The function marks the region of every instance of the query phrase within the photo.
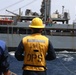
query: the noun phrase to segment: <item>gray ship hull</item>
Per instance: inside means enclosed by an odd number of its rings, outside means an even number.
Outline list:
[[[54,48],[58,50],[58,49],[61,50],[76,50],[76,37],[74,36],[58,36],[46,35],[51,41],[54,47]],[[5,41],[8,47],[8,48],[12,48],[12,49],[17,47],[22,38],[28,34],[0,34],[0,39]]]

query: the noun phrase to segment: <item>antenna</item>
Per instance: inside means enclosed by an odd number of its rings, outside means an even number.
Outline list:
[[[64,6],[62,6],[62,19],[64,16]]]

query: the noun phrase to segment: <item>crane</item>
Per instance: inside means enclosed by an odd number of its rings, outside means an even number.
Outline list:
[[[5,10],[8,12],[14,14],[14,15],[19,16],[19,15],[15,13],[8,10]]]

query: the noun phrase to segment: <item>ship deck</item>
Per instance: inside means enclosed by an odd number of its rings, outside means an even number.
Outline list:
[[[69,50],[76,51],[76,25],[64,24],[57,24],[50,26],[46,26],[43,31],[42,34],[48,37],[51,41],[54,47],[54,49],[59,50]],[[0,34],[0,39],[5,41],[6,42],[8,47],[12,49],[12,48],[16,48],[23,37],[28,35],[32,33],[31,32],[28,26],[30,24],[28,22],[24,23],[20,23],[20,22],[16,25],[0,25],[0,28],[2,28],[2,32]],[[16,38],[17,36],[17,40]]]

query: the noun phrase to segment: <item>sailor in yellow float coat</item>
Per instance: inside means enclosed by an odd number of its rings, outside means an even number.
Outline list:
[[[31,28],[32,32],[33,33],[29,35],[24,37],[23,38],[20,43],[15,53],[15,55],[16,59],[20,61],[24,61],[23,70],[23,75],[43,75],[41,74],[46,75],[46,60],[52,60],[56,58],[56,55],[52,45],[49,39],[45,36],[41,35],[41,33],[42,29],[46,26],[44,26],[42,20],[39,18],[34,18],[32,21],[31,25],[28,26]]]

